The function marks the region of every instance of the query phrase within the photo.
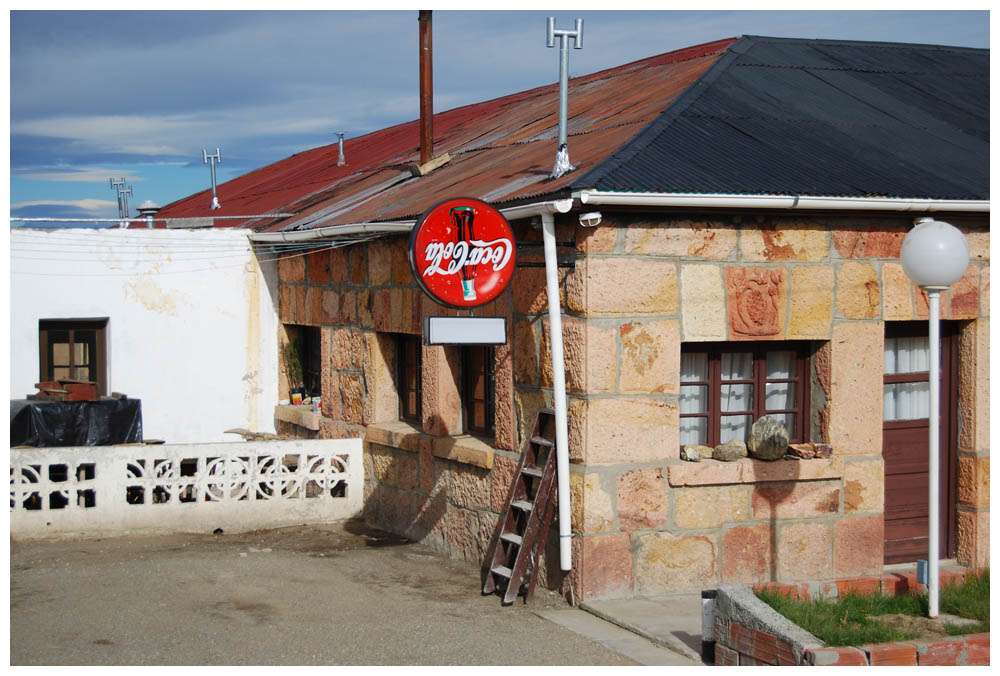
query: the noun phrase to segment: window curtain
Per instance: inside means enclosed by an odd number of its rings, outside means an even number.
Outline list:
[[[753,416],[743,415],[726,415],[727,412],[744,411],[753,409],[753,384],[726,384],[726,381],[753,379],[753,353],[743,353],[722,353],[721,358],[721,400],[720,404],[721,418],[720,441],[724,443],[733,439],[747,440]]]
[[[771,411],[796,408],[796,382],[765,383],[765,413],[784,425],[790,436],[796,436],[795,415],[788,413],[769,413]],[[795,377],[796,355],[793,351],[773,351],[766,354],[766,380],[790,379]]]
[[[884,392],[883,419],[887,421],[923,419],[928,417],[929,405],[929,382],[918,382],[885,384]],[[884,374],[896,374],[929,372],[929,342],[927,337],[913,337],[911,338],[889,338],[885,340],[884,357]]]
[[[708,405],[708,387],[703,385],[684,385],[685,382],[703,382],[708,380],[708,353],[681,353],[681,384],[679,401],[680,413],[702,413],[707,412]],[[682,418],[680,422],[680,441],[682,445],[707,443],[707,418]]]

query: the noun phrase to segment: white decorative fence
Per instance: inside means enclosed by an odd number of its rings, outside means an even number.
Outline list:
[[[364,483],[361,439],[342,439],[167,445],[123,445],[119,446],[10,449],[11,512],[9,525],[13,537],[34,538],[65,534],[106,534],[136,532],[242,531],[308,523],[323,523],[349,518],[362,510]]]

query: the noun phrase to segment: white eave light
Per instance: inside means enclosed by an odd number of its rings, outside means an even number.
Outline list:
[[[927,217],[917,219],[917,225],[905,236],[901,250],[902,265],[906,274],[914,283],[923,288],[948,288],[963,276],[968,266],[970,257],[968,245],[962,232],[950,224]]]

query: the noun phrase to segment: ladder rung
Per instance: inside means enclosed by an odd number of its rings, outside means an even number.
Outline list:
[[[532,467],[522,467],[522,473],[533,477],[540,478],[543,476],[543,470]]]
[[[553,443],[552,441],[543,437],[535,436],[531,438],[531,443],[547,447],[552,447]]]
[[[548,408],[542,408],[538,410],[539,415],[540,414],[545,414],[553,416],[555,415],[555,413],[554,409]]]
[[[511,506],[526,512],[529,512],[533,510],[533,503],[526,501],[522,500],[512,501]]]
[[[519,546],[523,543],[523,537],[514,533],[508,533],[506,532],[501,534],[501,539],[505,540]]]
[[[505,566],[496,566],[491,569],[492,573],[499,575],[506,578],[510,579],[512,573],[511,569]]]

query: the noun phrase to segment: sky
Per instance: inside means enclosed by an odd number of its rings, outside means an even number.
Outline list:
[[[16,217],[117,218],[118,197],[109,180],[122,178],[131,186],[130,215],[145,199],[164,205],[210,187],[210,169],[202,157],[219,149],[218,184],[309,148],[335,143],[339,131],[349,138],[418,118],[418,25],[416,8],[391,11],[10,11],[10,214]],[[557,28],[573,29],[575,18],[584,19],[583,49],[570,51],[570,76],[582,75],[676,49],[739,35],[908,42],[989,48],[989,11],[626,11],[574,9],[578,4],[547,11],[433,11],[434,108],[437,112],[555,82],[558,78],[558,50],[545,47],[546,16],[555,16]]]

